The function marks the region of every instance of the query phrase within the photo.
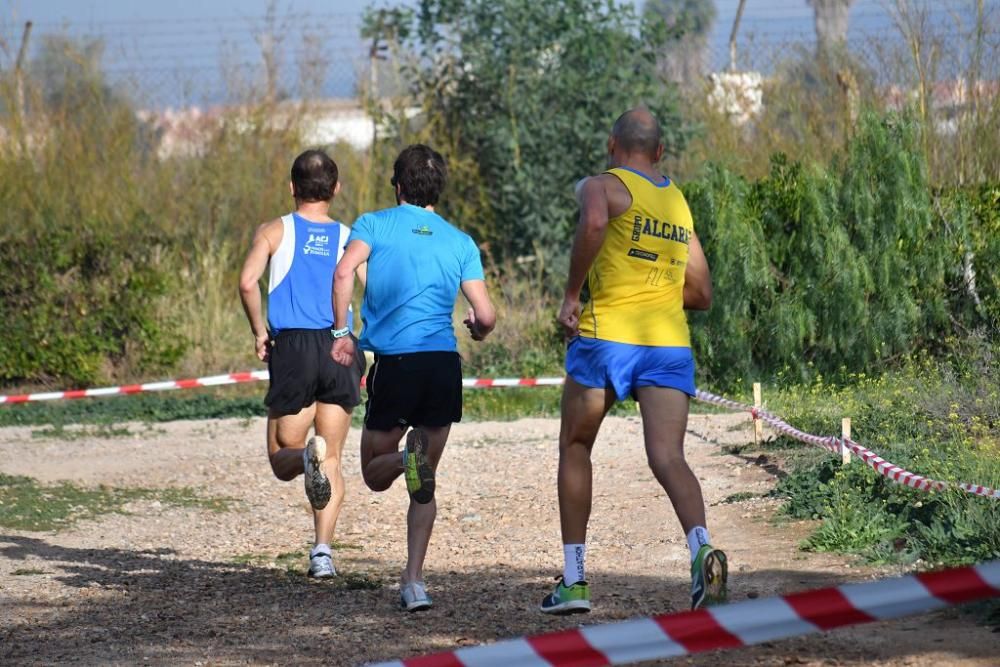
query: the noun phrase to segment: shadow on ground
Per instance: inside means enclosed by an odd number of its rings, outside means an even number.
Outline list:
[[[341,565],[345,575],[330,582],[315,582],[281,569],[193,559],[179,559],[172,550],[143,551],[68,548],[26,536],[0,535],[0,556],[15,562],[25,559],[70,589],[68,598],[44,605],[25,599],[0,598],[0,664],[117,663],[293,664],[316,663],[348,665],[415,655],[506,638],[685,609],[688,583],[684,578],[624,577],[593,572],[595,612],[585,617],[550,618],[537,612],[537,604],[551,585],[551,573],[498,566],[497,572],[432,570],[427,577],[437,608],[423,614],[406,614],[396,610],[395,570],[387,564],[365,559],[360,554]],[[836,634],[781,642],[762,648],[683,659],[683,664],[787,664],[790,651],[798,661],[825,664],[831,656],[845,657],[837,645],[850,643]],[[734,601],[769,593],[776,579],[789,591],[838,584],[837,574],[771,570],[734,575],[731,590]],[[995,655],[995,645],[941,646],[958,655],[988,658]],[[909,655],[905,643],[885,643],[885,657]]]

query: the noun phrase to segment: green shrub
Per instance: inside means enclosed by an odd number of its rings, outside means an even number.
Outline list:
[[[156,257],[162,249],[157,238],[138,225],[121,233],[113,233],[96,222],[82,221],[73,226],[53,224],[43,229],[19,230],[0,245],[0,261],[7,273],[0,290],[0,320],[5,321],[4,354],[0,355],[0,381],[37,382],[52,378],[80,385],[109,380],[128,359],[130,374],[156,373],[172,367],[185,351],[185,342],[176,323],[162,316],[164,303],[174,287],[170,266]]]
[[[836,387],[819,378],[809,385],[780,393],[769,400],[769,408],[803,430],[824,435],[837,434],[840,416],[851,416],[854,438],[889,461],[915,473],[940,481],[977,483],[996,488],[1000,485],[1000,430],[998,386],[1000,363],[975,364],[970,372],[950,363],[933,361],[925,357],[912,360],[901,370],[876,379],[855,375],[849,383]],[[779,483],[775,493],[788,499],[785,510],[790,516],[823,520],[803,546],[812,550],[858,553],[872,560],[964,564],[1000,557],[1000,502],[954,489],[938,492],[920,491],[892,482],[855,458],[849,466],[841,466],[839,458],[811,448],[791,457],[792,472]]]

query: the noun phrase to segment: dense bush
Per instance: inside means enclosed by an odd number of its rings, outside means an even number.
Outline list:
[[[944,351],[943,340],[959,326],[969,329],[990,324],[995,318],[995,273],[986,269],[999,261],[997,236],[988,232],[997,225],[995,208],[965,193],[944,193],[934,197],[916,146],[919,136],[916,125],[905,116],[865,114],[843,159],[830,168],[794,162],[775,155],[769,175],[752,183],[717,165],[701,180],[687,185],[686,191],[713,273],[716,293],[712,311],[692,317],[699,361],[710,380],[723,386],[739,377],[765,377],[782,368],[803,379],[818,370],[864,370],[922,349]],[[971,308],[966,255],[980,272],[979,305]]]
[[[159,239],[139,226],[116,234],[96,222],[81,221],[74,225],[54,225],[19,230],[0,243],[0,264],[5,268],[5,278],[0,285],[0,321],[4,321],[4,353],[0,355],[0,380],[11,380],[55,378],[85,385],[110,374],[110,370],[128,359],[130,374],[140,375],[172,368],[185,350],[185,340],[178,335],[178,324],[163,316],[165,303],[176,287],[168,268],[157,258],[163,254]]]

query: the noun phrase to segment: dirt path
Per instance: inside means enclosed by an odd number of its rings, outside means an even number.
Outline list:
[[[311,582],[303,576],[311,524],[300,482],[282,483],[272,478],[263,453],[264,421],[176,422],[156,427],[143,438],[82,439],[65,442],[32,438],[30,429],[0,429],[0,472],[95,485],[150,487],[193,487],[206,494],[239,500],[226,514],[143,501],[131,504],[127,515],[111,514],[55,534],[0,530],[0,664],[358,664],[505,638],[686,608],[688,555],[677,521],[644,463],[638,418],[613,418],[607,422],[595,452],[595,504],[587,564],[596,609],[587,617],[551,618],[536,611],[561,566],[555,485],[557,421],[540,419],[457,425],[438,477],[439,515],[425,574],[437,608],[422,615],[406,615],[396,610],[397,580],[404,556],[405,491],[400,484],[384,495],[368,491],[359,478],[356,431],[350,434],[344,463],[349,485],[334,558],[342,576],[332,582]],[[737,492],[763,493],[774,486],[773,474],[751,461],[721,452],[720,443],[744,443],[750,433],[743,416],[692,416],[688,448],[692,465],[704,484],[713,541],[727,550],[731,564],[731,596],[736,600],[883,576],[891,572],[852,565],[853,559],[798,551],[797,544],[808,532],[808,524],[773,521],[777,503],[759,498],[727,505],[720,501]],[[669,664],[716,665],[997,665],[1000,637],[957,610],[871,625],[735,651],[679,659]]]

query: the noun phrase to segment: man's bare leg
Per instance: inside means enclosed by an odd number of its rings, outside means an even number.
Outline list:
[[[325,460],[322,467],[331,484],[331,499],[322,510],[313,510],[316,537],[315,544],[324,544],[331,545],[342,506],[345,490],[341,461],[343,448],[350,427],[351,413],[339,405],[331,404],[317,403],[315,418],[316,432],[325,439],[327,447]]]
[[[564,387],[561,405],[561,423],[559,445],[558,491],[562,540],[564,544],[584,544],[592,503],[592,479],[591,452],[603,419],[615,399],[613,390],[585,387],[567,376]]]
[[[428,503],[418,503],[411,496],[407,517],[407,538],[408,554],[406,567],[403,574],[403,583],[423,581],[422,570],[436,516],[436,497]],[[432,467],[436,471],[450,432],[450,425],[443,427],[418,427],[427,435],[427,457]]]
[[[366,484],[374,491],[386,491],[403,472],[402,456],[400,452],[399,445],[405,430],[401,428],[394,428],[388,431],[378,431],[365,428],[362,435],[361,461],[363,474]],[[436,515],[436,499],[423,505],[411,499],[407,517],[407,543],[408,549],[407,564],[402,576],[403,584],[422,580],[422,570]],[[450,426],[442,427],[418,427],[426,434],[428,443],[427,458],[436,471],[450,432]]]
[[[689,396],[678,390],[661,387],[641,387],[636,390],[639,400],[648,463],[654,475],[666,492],[678,517],[685,535],[696,527],[704,527],[706,523],[705,507],[700,484],[685,459],[683,447],[689,408]]]
[[[316,405],[315,403],[292,415],[280,415],[270,412],[268,416],[267,433],[267,443],[268,455],[272,470],[277,478],[283,481],[290,481],[304,472],[302,451],[305,447],[308,434],[316,416]]]
[[[691,591],[692,609],[726,600],[728,569],[726,554],[711,546],[707,529],[705,507],[700,484],[684,458],[683,445],[688,415],[689,396],[675,389],[656,387],[641,387],[636,392],[639,398],[648,463],[656,478],[667,493],[685,533],[691,555],[692,586]]]
[[[386,431],[371,430],[366,427],[362,430],[361,445],[361,467],[364,480],[367,486],[372,490],[378,492],[387,490],[392,484],[404,471],[399,444],[407,429],[400,427],[396,427]]]
[[[268,418],[268,452],[270,464],[276,477],[284,481],[293,480],[304,472],[303,452],[310,429],[316,423],[318,432],[327,442],[327,457],[321,465],[331,484],[332,498],[322,510],[313,509],[314,527],[314,549],[320,545],[330,546],[342,504],[344,489],[340,460],[342,449],[350,423],[350,415],[339,406],[313,403],[294,415],[278,415],[271,413]]]

